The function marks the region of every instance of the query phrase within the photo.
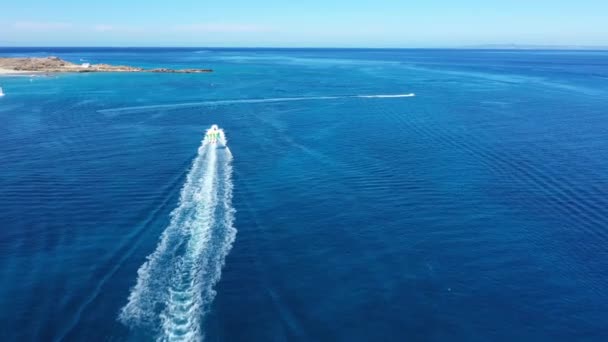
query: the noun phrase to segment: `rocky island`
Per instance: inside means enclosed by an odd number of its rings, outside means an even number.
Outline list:
[[[93,64],[87,63],[77,64],[52,56],[47,57],[0,57],[0,74],[5,73],[43,72],[48,73],[85,72],[143,72],[166,73],[200,73],[211,72],[214,70],[208,69],[172,69],[164,68],[146,69],[139,67],[103,64]]]

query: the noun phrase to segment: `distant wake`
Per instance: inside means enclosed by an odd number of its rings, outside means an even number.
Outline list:
[[[199,341],[203,339],[202,322],[204,314],[208,311],[215,296],[214,286],[220,278],[224,260],[231,248],[236,235],[236,230],[233,225],[235,211],[232,206],[232,155],[228,148],[218,149],[205,138],[202,143],[181,191],[178,206],[171,214],[171,221],[162,235],[155,251],[147,257],[147,261],[139,268],[136,285],[132,289],[126,305],[121,309],[119,320],[129,327],[145,329],[153,332],[159,341]]]
[[[359,95],[356,97],[365,98],[399,98],[410,97],[414,97],[415,95],[414,93],[410,93],[408,94],[404,94],[384,95]]]
[[[166,109],[174,109],[195,107],[204,106],[242,104],[269,103],[281,102],[302,101],[329,100],[355,98],[401,98],[414,97],[415,93],[411,93],[407,94],[387,94],[365,95],[351,95],[329,96],[290,97],[276,98],[245,99],[223,100],[215,100],[195,102],[191,102],[172,104],[133,106],[99,110],[98,112],[104,114],[118,114],[144,112],[149,110]]]

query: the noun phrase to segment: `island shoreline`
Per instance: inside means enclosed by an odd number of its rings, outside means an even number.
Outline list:
[[[155,68],[147,69],[139,67],[127,66],[122,65],[118,66],[106,64],[93,64],[87,63],[77,64],[52,56],[47,57],[0,57],[0,75],[18,75],[29,74],[52,73],[97,73],[101,72],[106,73],[114,72],[125,73],[186,73],[190,74],[195,73],[209,73],[214,71],[212,69],[204,68],[171,69],[169,68]]]

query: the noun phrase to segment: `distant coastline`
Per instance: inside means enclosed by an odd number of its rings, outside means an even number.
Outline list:
[[[479,45],[476,45],[459,47],[462,49],[469,49],[492,50],[570,50],[593,51],[600,51],[608,50],[608,46],[589,46],[567,45],[541,45],[519,44],[483,44]]]
[[[141,72],[164,73],[205,73],[212,72],[212,69],[198,69],[194,68],[184,69],[175,69],[163,68],[145,69],[140,67],[128,66],[118,66],[106,64],[93,64],[87,63],[77,64],[52,56],[47,57],[0,57],[0,74],[40,73],[80,73],[103,72]]]

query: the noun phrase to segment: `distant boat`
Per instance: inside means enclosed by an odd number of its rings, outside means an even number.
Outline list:
[[[2,89],[0,86],[0,97],[4,96],[4,94]]]

